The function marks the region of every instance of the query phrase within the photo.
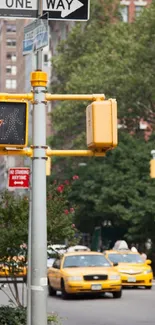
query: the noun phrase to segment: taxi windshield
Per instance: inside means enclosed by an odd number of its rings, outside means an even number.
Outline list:
[[[111,265],[107,259],[104,256],[95,254],[93,255],[86,255],[82,254],[80,255],[75,255],[67,256],[64,261],[63,268],[76,267],[111,267]]]
[[[117,253],[119,254],[109,254],[108,257],[113,263],[144,263],[144,262],[140,255],[138,254],[121,254]]]

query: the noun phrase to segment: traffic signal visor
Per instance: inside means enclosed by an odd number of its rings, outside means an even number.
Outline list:
[[[150,162],[150,176],[151,178],[155,178],[155,159],[152,159]]]
[[[87,144],[88,148],[93,149],[101,149],[106,151],[110,149],[112,149],[117,146],[118,141],[117,138],[117,103],[115,99],[111,99],[107,100],[95,101],[87,107],[86,112],[86,122],[87,140]]]
[[[23,148],[27,146],[28,140],[28,102],[26,101],[11,101],[5,100],[7,101],[1,101],[0,104],[0,147],[6,148],[5,147]]]

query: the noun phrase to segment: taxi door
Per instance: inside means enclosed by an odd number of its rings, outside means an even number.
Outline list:
[[[58,258],[54,261],[53,266],[49,271],[49,277],[51,286],[56,289],[60,289],[60,280],[58,279],[61,279],[60,270],[61,260]]]

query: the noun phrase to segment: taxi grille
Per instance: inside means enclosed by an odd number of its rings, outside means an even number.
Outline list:
[[[107,275],[103,275],[102,273],[102,275],[96,274],[92,275],[85,275],[84,278],[85,281],[93,281],[91,280],[95,281],[102,280],[107,280],[108,278],[108,276]]]

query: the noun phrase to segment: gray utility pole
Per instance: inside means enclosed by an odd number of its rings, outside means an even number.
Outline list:
[[[33,116],[32,129],[33,139],[32,176],[32,211],[31,234],[31,325],[47,325],[47,232],[46,209],[46,137],[46,112],[45,99],[46,85],[47,83],[45,75],[42,71],[42,52],[40,49],[37,54],[37,71],[32,73],[31,82],[34,94]],[[40,17],[42,14],[42,6],[43,0],[38,0],[38,13]],[[36,79],[42,79],[42,75],[45,82],[36,82]]]
[[[29,193],[29,214],[28,231],[28,263],[27,280],[27,325],[31,325],[31,227],[32,209],[32,165],[30,162],[30,176]]]

